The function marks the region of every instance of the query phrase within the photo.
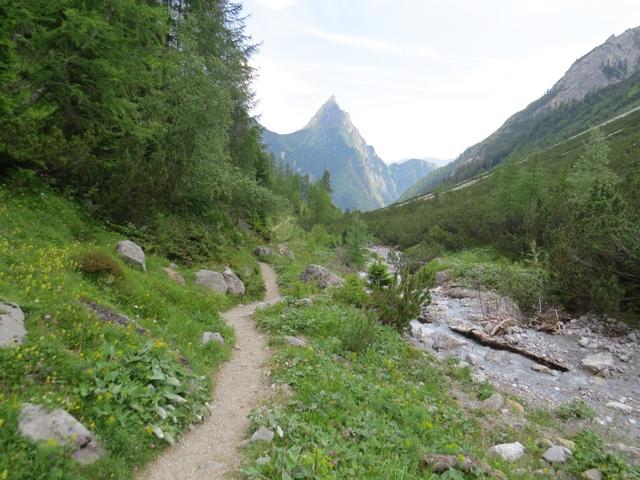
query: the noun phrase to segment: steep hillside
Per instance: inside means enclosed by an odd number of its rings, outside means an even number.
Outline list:
[[[387,166],[365,140],[351,121],[349,114],[339,107],[333,95],[320,109],[304,128],[289,134],[279,134],[265,129],[263,135],[264,142],[279,162],[287,163],[302,175],[308,174],[313,180],[322,177],[325,168],[331,175],[334,203],[342,209],[367,211],[387,205],[396,200],[405,189],[434,168],[430,162],[418,159]]]
[[[562,78],[542,97],[508,119],[499,129],[486,139],[464,151],[457,160],[433,172],[406,191],[402,197],[406,199],[432,191],[440,185],[461,182],[502,162],[511,155],[524,153],[562,141],[596,124],[603,122],[640,104],[640,26],[626,31],[618,36],[611,36],[607,41],[576,61]]]

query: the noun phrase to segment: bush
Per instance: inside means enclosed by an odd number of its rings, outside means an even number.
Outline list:
[[[124,271],[120,264],[107,253],[103,250],[97,248],[80,253],[75,259],[78,270],[87,274],[105,274],[117,278],[122,278],[124,275]]]
[[[364,351],[372,344],[375,338],[377,323],[375,319],[365,313],[356,312],[348,316],[344,323],[339,330],[338,336],[345,350],[357,353]]]
[[[559,406],[555,411],[555,415],[562,420],[581,419],[590,419],[595,417],[595,412],[592,407],[583,400],[579,399]]]
[[[431,299],[428,289],[434,285],[434,277],[432,273],[424,269],[414,274],[410,274],[406,268],[401,274],[393,276],[388,287],[375,288],[370,298],[370,306],[383,324],[389,325],[401,332],[408,330],[410,321],[419,315],[422,306],[430,303]]]
[[[341,287],[333,290],[333,299],[344,304],[354,306],[359,308],[365,306],[367,299],[367,294],[365,290],[363,281],[359,279],[356,275],[349,275],[345,277],[345,281]]]

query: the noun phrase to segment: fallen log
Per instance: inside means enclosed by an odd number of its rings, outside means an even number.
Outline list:
[[[547,367],[563,372],[569,371],[568,367],[552,359],[539,355],[524,348],[513,345],[501,340],[498,340],[486,334],[477,328],[471,327],[471,328],[459,326],[448,326],[452,331],[477,342],[495,349],[508,351],[519,354]]]

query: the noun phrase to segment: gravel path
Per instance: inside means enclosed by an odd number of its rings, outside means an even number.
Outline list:
[[[268,377],[265,364],[270,355],[266,336],[258,332],[250,316],[256,309],[279,301],[279,294],[275,273],[269,265],[260,262],[261,273],[266,286],[265,301],[244,306],[240,305],[224,313],[223,317],[228,324],[234,328],[236,335],[236,346],[231,360],[222,366],[216,378],[212,404],[212,415],[194,429],[183,436],[178,444],[168,449],[137,476],[137,480],[210,480],[227,478],[237,470],[241,463],[241,455],[239,448],[249,425],[248,415],[268,394]]]

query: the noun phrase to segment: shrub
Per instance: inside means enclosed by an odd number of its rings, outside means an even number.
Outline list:
[[[368,272],[368,276],[370,285],[374,288],[386,287],[390,285],[391,279],[388,270],[388,268],[386,264],[380,262],[376,262],[370,266]]]
[[[353,314],[348,316],[339,330],[338,335],[345,350],[357,353],[364,351],[372,344],[375,338],[377,322],[371,316],[361,312],[353,312]]]
[[[365,306],[367,299],[367,293],[366,293],[363,281],[359,279],[356,275],[349,275],[345,277],[345,281],[341,287],[333,290],[333,296],[334,300],[347,305],[351,305],[359,308]]]
[[[560,406],[555,410],[555,415],[559,418],[566,421],[573,419],[590,419],[595,417],[595,412],[592,407],[583,400],[578,399]]]
[[[124,271],[120,264],[109,255],[108,253],[101,249],[96,248],[82,253],[77,256],[75,261],[78,269],[82,272],[88,274],[106,274],[112,277],[121,278],[124,276]]]
[[[431,301],[428,289],[434,285],[434,277],[432,273],[424,269],[414,274],[410,274],[406,268],[401,275],[393,276],[388,287],[375,288],[370,298],[370,306],[383,324],[389,325],[401,332],[405,332],[409,327],[410,321],[418,317],[422,306],[427,304]]]

